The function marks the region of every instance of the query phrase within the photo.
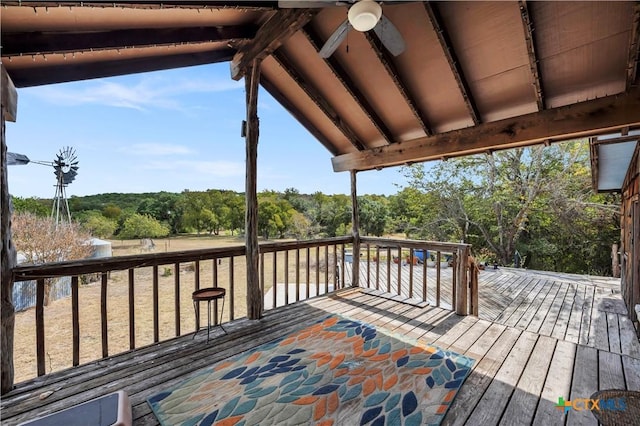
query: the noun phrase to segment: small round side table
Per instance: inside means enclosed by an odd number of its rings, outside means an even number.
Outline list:
[[[200,316],[199,303],[203,301],[207,301],[207,343],[209,340],[210,330],[212,326],[211,321],[211,302],[214,301],[214,306],[217,312],[218,299],[222,299],[222,308],[220,312],[220,320],[218,324],[226,335],[227,332],[222,325],[222,318],[224,307],[224,301],[226,293],[226,289],[218,287],[212,287],[210,288],[205,288],[194,291],[192,296],[198,329],[194,334],[192,338],[200,331]],[[215,317],[214,321],[218,319]]]

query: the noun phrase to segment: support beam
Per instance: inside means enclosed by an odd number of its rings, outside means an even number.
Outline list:
[[[354,147],[360,151],[364,150],[365,147],[355,133],[346,122],[344,122],[340,116],[326,100],[314,85],[303,77],[290,62],[282,52],[273,52],[272,56],[279,65],[289,76],[307,95],[339,130],[344,135],[346,139],[350,141]]]
[[[478,110],[458,59],[452,46],[450,38],[442,22],[442,19],[436,5],[430,2],[424,2],[424,7],[435,31],[446,58],[449,64],[469,113],[475,125],[481,122]]]
[[[276,9],[279,6],[277,0],[169,0],[107,1],[103,0],[83,1],[77,0],[73,1],[31,0],[2,0],[2,6],[23,6],[41,9],[59,7],[68,7],[72,12],[74,8],[90,6],[107,7],[122,9],[197,9],[201,10],[214,9],[238,9],[250,11],[267,11]]]
[[[425,111],[423,111],[403,80],[396,66],[390,53],[384,47],[381,41],[373,31],[363,33],[373,49],[382,65],[384,66],[389,76],[411,110],[416,119],[427,136],[432,135],[432,130]]]
[[[352,261],[352,287],[359,287],[360,268],[359,270],[360,248],[359,215],[359,209],[357,197],[357,186],[356,171],[350,171],[351,183],[351,191],[352,213],[352,232],[353,238]]]
[[[17,113],[18,94],[13,82],[9,76],[4,65],[0,64],[1,103],[3,111],[3,119],[7,121],[14,122],[16,121]]]
[[[334,171],[365,170],[416,162],[440,159],[485,152],[489,150],[504,149],[538,144],[547,141],[557,141],[603,133],[627,126],[635,127],[640,125],[640,88],[635,88],[631,92],[611,96],[483,124],[472,127],[367,150],[362,152],[346,154],[334,157],[332,161]]]
[[[123,75],[214,63],[229,61],[233,56],[236,50],[230,49],[214,50],[209,52],[187,53],[183,54],[155,56],[122,60],[104,61],[76,65],[71,60],[62,65],[45,66],[37,68],[23,68],[13,65],[9,70],[17,87],[26,87],[82,80]]]
[[[539,112],[545,109],[543,84],[542,84],[538,58],[537,60],[534,26],[528,10],[528,5],[526,0],[519,0],[519,5],[528,55],[536,101]]]
[[[231,62],[231,76],[234,80],[238,80],[244,76],[247,67],[251,65],[254,59],[261,60],[268,56],[281,46],[288,38],[309,22],[318,10],[292,8],[277,10],[260,28],[252,42],[244,43],[237,53],[233,58]]]
[[[640,3],[636,1],[634,8],[634,13],[629,50],[627,70],[626,90],[628,91],[637,84],[638,73],[638,69],[640,57]]]
[[[184,28],[133,29],[74,33],[75,32],[38,32],[6,33],[2,35],[2,52],[3,56],[78,52],[94,50],[167,45],[209,42],[236,41],[250,39],[256,36],[257,26],[253,25],[221,27],[217,26]]]
[[[258,89],[260,78],[260,60],[254,59],[245,77],[247,118],[246,123],[246,195],[245,235],[246,243],[247,309],[247,315],[250,320],[260,319],[263,315],[264,303],[264,298],[261,291],[259,279],[259,259],[258,226],[257,174],[257,161],[259,130],[259,121],[257,112]]]
[[[260,83],[266,91],[286,109],[299,122],[333,155],[338,155],[338,152],[335,147],[302,112],[267,78],[261,73]]]
[[[395,140],[390,130],[386,125],[373,106],[369,102],[366,97],[357,87],[354,81],[344,69],[334,55],[324,60],[325,62],[336,78],[342,82],[343,86],[368,117],[371,122],[376,128],[388,143],[393,143]],[[317,52],[323,47],[323,42],[318,34],[309,24],[302,29],[302,33],[307,39]]]
[[[2,76],[1,82],[2,100],[0,115],[0,377],[1,384],[0,393],[5,394],[13,388],[14,380],[14,343],[15,311],[12,298],[13,282],[12,270],[17,263],[16,251],[12,241],[11,224],[11,214],[10,195],[8,185],[7,156],[7,149],[5,127],[5,121],[10,118],[15,121],[15,112],[17,105],[17,95],[10,79],[5,72],[4,67],[0,65]]]

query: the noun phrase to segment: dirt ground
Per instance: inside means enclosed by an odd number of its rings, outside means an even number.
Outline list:
[[[46,373],[58,371],[72,366],[72,321],[71,298],[65,298],[52,302],[44,308]],[[129,349],[128,271],[111,272],[109,276],[107,295],[108,351],[111,356]],[[80,335],[80,364],[100,358],[102,353],[102,345],[100,315],[100,280],[80,286],[79,295]],[[146,251],[139,240],[112,241],[113,256],[146,253],[155,253],[217,247],[244,245],[244,240],[236,237],[194,236],[182,236],[165,239],[154,239],[154,249]],[[35,309],[31,308],[16,314],[14,350],[15,383],[36,377]],[[140,347],[153,343],[153,321],[152,268],[136,268],[134,283],[135,346]],[[231,260],[222,258],[217,266],[217,286],[226,287],[228,294],[224,311],[223,321],[229,320],[233,304],[233,318],[246,317],[246,266],[244,257],[236,257],[233,261],[233,284],[230,278]],[[176,336],[175,287],[176,273],[174,265],[159,266],[159,336],[161,341]],[[194,263],[182,263],[179,270],[180,290],[180,335],[195,331],[195,317],[191,294],[195,288]],[[200,263],[200,288],[214,285],[213,260]],[[273,284],[273,259],[269,253],[265,258],[265,291]],[[295,282],[295,251],[289,255],[289,281]],[[277,281],[284,281],[284,266],[283,255],[278,255]],[[306,254],[301,252],[301,270],[306,267]],[[202,324],[206,323],[206,311],[203,303]],[[311,259],[315,259],[315,251],[311,251]]]

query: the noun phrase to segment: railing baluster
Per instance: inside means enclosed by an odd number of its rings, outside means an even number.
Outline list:
[[[175,262],[174,267],[174,292],[175,328],[176,329],[175,333],[176,337],[181,335],[180,302],[180,276],[179,272],[180,264]]]
[[[328,244],[324,246],[325,250],[325,293],[329,293],[329,269],[330,271],[329,262],[329,246]]]
[[[153,323],[154,331],[153,329],[154,343],[159,342],[159,290],[158,286],[159,282],[158,273],[158,266],[153,264],[152,270],[153,288],[152,286],[153,294]]]
[[[230,295],[229,302],[229,321],[233,321],[235,316],[234,307],[234,258],[232,255],[229,259],[229,291]]]
[[[135,349],[135,314],[134,303],[135,299],[134,297],[135,293],[134,284],[134,269],[132,268],[128,270],[128,279],[129,301],[129,343],[130,349]]]
[[[295,254],[295,269],[296,289],[296,302],[300,300],[300,249],[296,249]]]
[[[277,306],[277,252],[272,252],[273,258],[272,257],[273,264],[273,281],[272,285],[273,293],[272,291],[273,299],[273,308],[274,310]]]
[[[426,248],[423,248],[423,255],[422,270],[423,274],[422,279],[422,286],[423,302],[427,302],[427,268],[428,256],[427,254],[428,252]]]
[[[197,260],[194,263],[194,274],[195,290],[199,290],[200,288],[200,262],[201,261]]]
[[[334,277],[334,291],[340,288],[340,272],[338,267],[337,244],[333,244],[333,256],[335,268]]]
[[[102,357],[104,358],[108,357],[108,333],[107,300],[107,293],[108,277],[106,272],[101,273],[101,325],[102,347]]]
[[[413,298],[413,280],[414,276],[413,272],[414,260],[414,252],[413,248],[410,248],[409,255],[409,298]]]
[[[440,307],[441,303],[441,268],[441,252],[437,250],[436,255],[436,306]]]
[[[345,260],[345,246],[343,243],[341,246],[341,266],[342,264],[341,272],[341,276],[340,278],[341,288],[345,288],[346,287],[346,283],[345,279],[346,273],[345,269],[346,265]],[[353,257],[354,253],[352,253]]]
[[[260,253],[259,258],[260,258],[259,269],[260,267],[259,273],[260,287],[262,296],[264,299],[264,295],[265,283],[264,284],[265,277],[265,269],[264,271],[265,266],[264,261],[265,263],[264,257],[264,253]]]
[[[380,289],[379,283],[380,273],[380,248],[377,244],[376,247],[376,290]]]
[[[310,298],[310,249],[308,246],[306,249],[306,299]]]
[[[71,279],[71,289],[72,307],[73,351],[73,366],[79,366],[79,344],[80,340],[79,327],[79,287],[78,276],[73,276]]]
[[[284,256],[284,271],[285,279],[284,283],[285,289],[285,299],[284,304],[287,305],[289,304],[289,251],[285,249]]]
[[[214,258],[216,259],[213,259],[212,268],[212,286],[214,287],[218,287],[218,265],[220,261],[218,258]],[[217,325],[219,321],[218,318],[218,302],[214,303],[214,324]]]
[[[41,376],[46,373],[45,362],[45,342],[44,319],[44,307],[45,285],[45,279],[37,279],[36,298],[36,308],[35,312],[36,320],[36,341],[37,347],[36,346],[37,363],[37,375]]]
[[[457,288],[457,280],[458,270],[457,255],[454,251],[453,255],[452,274],[452,310],[456,310],[456,300],[457,294],[456,296]]]
[[[372,287],[370,285],[370,268],[371,261],[370,252],[370,244],[367,243],[365,246],[366,247],[367,257],[367,272],[366,287],[368,288]]]
[[[387,246],[387,293],[391,293],[391,248]]]
[[[397,293],[398,295],[402,295],[402,263],[403,265],[402,256],[402,247],[398,245],[398,265],[397,286]]]
[[[316,269],[316,294],[319,295],[320,293],[320,247],[316,247],[315,249]]]

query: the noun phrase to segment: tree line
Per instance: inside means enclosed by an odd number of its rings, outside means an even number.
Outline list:
[[[583,140],[549,146],[531,147],[471,156],[439,162],[434,165],[419,164],[401,168],[408,184],[395,195],[363,195],[358,197],[361,234],[375,236],[402,234],[408,238],[471,243],[476,257],[485,262],[529,267],[536,269],[607,275],[611,273],[610,246],[620,238],[618,197],[614,194],[596,194],[592,191],[588,144]],[[156,238],[184,233],[241,235],[244,230],[245,194],[227,190],[212,189],[205,191],[184,191],[180,193],[104,194],[69,198],[71,215],[92,235],[103,238]],[[282,191],[263,191],[258,194],[258,231],[263,238],[293,238],[302,239],[348,235],[351,231],[351,202],[349,196],[342,194],[302,194],[293,187]],[[42,216],[50,214],[51,200],[13,197],[15,212],[27,211]]]

